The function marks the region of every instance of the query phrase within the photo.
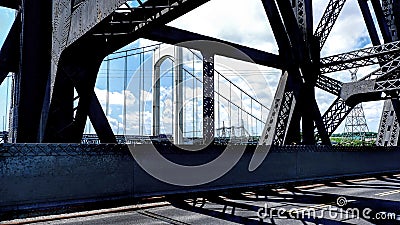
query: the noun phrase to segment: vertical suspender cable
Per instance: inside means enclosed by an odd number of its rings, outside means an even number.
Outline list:
[[[218,97],[217,102],[218,100],[217,104],[218,116],[217,114],[218,118],[218,128],[221,128],[220,121],[221,121],[220,116],[220,76],[218,72],[217,74],[217,85]]]
[[[110,115],[109,114],[109,96],[110,82],[109,78],[110,74],[110,62],[109,57],[107,57],[107,61],[106,68],[107,66],[106,75],[106,116]]]
[[[171,133],[174,134],[174,63],[175,63],[172,59],[171,61],[171,93],[172,103],[171,107],[172,107],[171,113],[172,111],[171,124],[172,129]],[[174,58],[176,58],[175,55],[175,50],[174,53]]]
[[[145,50],[143,46],[142,51],[142,58],[143,56],[142,61],[143,64],[142,69],[142,83],[141,81],[142,86],[141,88],[142,92],[144,91],[144,87],[145,73]],[[142,115],[141,117],[142,121],[141,123],[142,127],[141,131],[142,131],[141,135],[144,135],[144,127],[145,129],[144,123],[145,119],[144,121],[144,114],[143,112],[145,111],[144,106],[145,106],[144,102],[145,104],[144,98],[141,102],[142,106],[141,109],[142,107]],[[145,97],[144,95],[143,97]]]
[[[251,135],[255,134],[254,133],[253,126],[253,119],[251,116],[250,120],[251,124]],[[252,104],[253,106],[252,101],[253,101],[252,98],[250,99],[251,107],[250,114],[253,115],[253,107]]]
[[[229,107],[230,123],[230,127],[232,127],[232,83],[230,83],[230,87],[229,89],[230,93],[229,96],[230,94],[229,101]]]
[[[193,120],[192,129],[193,130],[192,135],[192,140],[194,144],[195,130],[195,98],[195,80],[196,80],[193,76],[192,79],[192,111],[192,116]],[[192,52],[192,75],[195,76],[194,65],[195,67],[194,60],[194,55]]]
[[[195,79],[195,91],[196,93],[195,96],[196,94],[195,109],[196,114],[195,119],[195,125],[196,137],[198,134],[198,92],[197,87],[198,81],[199,80]],[[195,71],[194,64],[193,62],[193,71]],[[196,79],[196,73],[194,73]]]
[[[9,93],[10,89],[9,91],[10,82],[9,79],[10,81],[10,76],[7,76],[7,81],[6,86],[7,84],[6,91],[7,89],[6,94],[6,102],[5,113],[6,117],[8,117],[7,115],[9,111],[8,109]],[[3,131],[7,130],[7,128],[6,123],[5,125],[3,130],[5,130]],[[7,120],[6,121],[5,119],[5,123],[4,121],[5,124]]]
[[[139,104],[138,108],[139,107],[138,113],[139,119],[139,125],[138,130],[140,136],[141,134],[141,99],[142,101],[141,96],[142,91],[141,88],[141,84],[142,68],[143,64],[142,63],[142,55],[141,57],[142,52],[140,52],[139,55],[139,64],[140,62],[139,69],[139,89],[138,87],[139,94],[138,92],[139,99],[138,104]]]
[[[127,86],[127,82],[128,64],[128,56],[126,51],[125,53],[125,60],[124,77],[124,86],[123,95],[124,99],[123,112],[123,135],[126,135],[126,123],[127,125],[126,118],[126,114],[127,110],[126,105],[127,100],[126,98]]]

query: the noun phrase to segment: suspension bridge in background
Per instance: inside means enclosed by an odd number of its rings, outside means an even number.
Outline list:
[[[279,49],[277,54],[165,25],[206,3],[210,0],[33,0],[15,1],[3,0],[0,6],[16,9],[16,18],[0,51],[0,82],[10,82],[9,95],[9,127],[3,134],[4,143],[0,145],[0,178],[2,185],[0,192],[0,215],[11,218],[36,209],[188,193],[196,193],[374,174],[399,172],[399,92],[400,42],[398,38],[400,7],[398,1],[386,0],[357,1],[373,46],[331,56],[321,56],[321,52],[347,0],[329,0],[318,25],[314,28],[314,10],[324,10],[315,8],[311,0],[260,0]],[[358,104],[369,101],[385,101],[375,146],[366,147],[332,146],[330,137]],[[258,75],[278,74],[276,92],[268,97],[268,87],[245,82],[254,70],[226,69],[239,62],[268,69],[259,69]],[[358,80],[343,82],[332,78],[332,73],[354,69],[373,65],[377,68]],[[316,87],[336,97],[333,102],[323,114],[316,99]],[[153,45],[131,47],[142,38],[154,41]],[[221,58],[236,60],[231,64],[219,65]]]
[[[112,82],[121,84],[123,90],[119,90],[122,107],[118,116],[122,120],[117,122],[117,129],[112,129],[117,135],[117,143],[138,143],[151,142],[151,138],[157,138],[161,135],[168,135],[170,141],[176,144],[202,143],[202,102],[203,76],[201,68],[202,62],[201,53],[164,44],[154,44],[149,46],[120,51],[113,53],[104,60],[98,76],[101,83],[95,86],[105,86],[105,94],[99,93],[104,99],[102,106],[108,118],[110,112],[110,86],[115,86]],[[216,142],[238,141],[242,143],[251,141],[255,143],[261,135],[269,108],[229,79],[228,76],[234,75],[240,78],[240,71],[223,70],[230,75],[225,76],[216,69],[215,74],[215,104]],[[97,136],[89,133],[93,130],[92,126],[88,121],[83,139],[83,143],[101,143]],[[265,74],[274,74],[274,71],[261,71],[253,66],[254,71],[248,70],[244,72],[261,76]],[[247,76],[235,81],[245,84]],[[177,57],[178,51],[181,51],[180,57],[185,57],[185,61]],[[168,100],[170,101],[170,105],[159,105]],[[247,85],[247,89],[252,92],[251,85]],[[133,117],[135,121],[126,121]],[[132,66],[135,62],[140,66]],[[137,129],[129,129],[129,127],[137,127]],[[175,82],[181,79],[180,83]],[[181,132],[181,137],[177,136]]]

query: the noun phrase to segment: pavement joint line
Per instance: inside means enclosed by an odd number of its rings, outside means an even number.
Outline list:
[[[400,193],[400,190],[391,190],[393,191],[389,191],[375,194],[376,196],[380,196],[381,197],[390,195],[395,194],[396,194]]]
[[[365,178],[350,180],[347,181],[351,182],[361,182],[368,181],[377,180],[377,179],[372,177],[370,178]]]
[[[134,210],[138,210],[151,208],[164,206],[171,205],[167,202],[159,202],[157,203],[149,203],[137,205],[124,206],[120,207],[105,209],[77,212],[71,213],[67,213],[55,215],[41,216],[21,219],[17,219],[5,221],[0,221],[0,224],[26,224],[33,223],[46,222],[58,220],[69,219],[82,217],[86,217],[105,214],[117,213],[130,211]]]
[[[304,190],[312,189],[315,188],[325,186],[325,184],[313,184],[309,185],[299,186],[297,188]]]
[[[145,210],[141,211],[138,211],[139,214],[156,219],[165,222],[176,225],[189,225],[191,224],[187,223],[177,220],[161,215],[156,213]]]

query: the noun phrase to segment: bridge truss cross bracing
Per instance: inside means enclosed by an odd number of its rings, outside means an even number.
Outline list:
[[[215,54],[246,61],[250,60],[258,64],[282,70],[282,75],[266,124],[260,143],[279,145],[298,143],[309,145],[315,144],[318,139],[324,144],[330,144],[329,137],[337,128],[356,104],[363,101],[386,100],[385,109],[391,109],[390,113],[383,112],[381,127],[382,132],[390,132],[382,126],[398,126],[397,118],[388,119],[385,115],[397,115],[397,107],[391,107],[387,104],[397,105],[399,83],[398,78],[399,64],[398,27],[400,23],[400,9],[398,0],[371,0],[371,5],[365,0],[357,0],[369,34],[373,47],[321,58],[321,52],[342,10],[346,5],[346,0],[329,0],[318,26],[314,30],[313,23],[313,5],[311,0],[261,0],[279,48],[279,55],[270,53],[167,26],[167,23],[208,2],[208,0],[149,0],[145,1],[107,0],[87,0],[83,1],[61,0],[51,1],[27,0],[23,1],[0,1],[2,6],[18,9],[18,16],[0,52],[0,79],[9,72],[15,72],[15,86],[13,96],[11,138],[16,142],[80,142],[88,117],[102,142],[117,142],[94,90],[94,87],[100,65],[107,55],[140,38],[145,38],[171,44],[178,44],[186,41],[199,40],[215,41],[230,45],[248,55],[249,60],[230,52],[209,51],[205,54],[203,70],[205,75],[204,106],[203,118],[204,122],[205,140],[214,138],[213,63]],[[356,82],[344,83],[329,77],[329,73],[360,67],[365,65],[379,65],[379,69],[373,72],[366,78]],[[315,98],[315,86],[338,97],[323,115]],[[394,129],[397,133],[377,135],[398,142],[398,129]],[[204,52],[201,46],[183,46]],[[385,42],[380,42],[377,26]],[[375,15],[377,24],[372,20]]]

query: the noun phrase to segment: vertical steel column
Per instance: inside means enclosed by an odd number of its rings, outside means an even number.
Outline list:
[[[398,107],[399,103],[399,99],[390,99],[384,101],[384,107],[382,111],[380,126],[378,132],[376,143],[379,146],[394,146],[398,145],[399,137],[399,126],[398,119],[399,113]],[[382,32],[386,43],[398,40],[398,36],[397,29],[395,21],[395,5],[398,0],[382,0],[382,6],[378,16],[378,21],[380,21],[380,27],[385,26],[386,28],[385,32]],[[379,2],[376,4],[379,12],[378,6],[380,6]],[[379,64],[383,65],[383,61]]]
[[[52,143],[56,142],[63,143],[80,143],[88,117],[90,118],[94,128],[102,143],[116,143],[115,137],[109,124],[107,119],[95,94],[94,89],[99,69],[103,59],[100,53],[92,50],[97,46],[101,46],[104,42],[88,37],[75,43],[65,50],[58,65],[57,75],[54,84],[52,96],[52,100],[49,111],[43,142],[47,142]],[[63,79],[69,79],[75,88],[79,96],[79,100],[73,120],[65,126],[58,121],[70,121],[70,115],[64,116],[58,112],[60,103],[64,102],[64,91],[63,93],[64,83]],[[72,104],[72,101],[65,101],[68,104]]]
[[[379,128],[378,133],[376,144],[378,146],[395,146],[398,144],[397,141],[399,135],[398,122],[392,102],[390,100],[386,101],[385,101],[383,109]],[[392,134],[395,133],[395,135]]]
[[[392,38],[392,41],[397,41],[398,39],[398,29],[399,29],[396,25],[396,17],[400,17],[400,15],[396,14],[398,11],[396,13],[396,7],[398,7],[399,1],[397,0],[382,0],[383,12],[385,19],[387,23],[388,30]]]
[[[295,0],[297,1],[293,1],[294,12],[300,29],[303,33],[303,40],[307,41],[308,40],[313,36],[313,21],[312,4],[312,0]]]
[[[389,21],[385,18],[385,14],[386,14],[388,13],[388,10],[383,11],[380,2],[380,0],[371,0],[372,5],[374,9],[379,26],[385,43],[391,42],[392,40],[392,36],[388,28]],[[384,1],[382,2],[388,2],[386,1],[388,0]],[[385,8],[387,7],[386,5]]]
[[[175,121],[174,128],[174,144],[182,144],[183,142],[183,48],[181,47],[175,47],[175,102],[175,114],[174,123]]]
[[[156,63],[153,70],[154,70],[153,79],[153,101],[152,105],[153,111],[153,136],[158,136],[160,133],[160,64]]]
[[[264,145],[275,145],[280,146],[285,144],[289,127],[289,124],[292,119],[294,109],[296,105],[296,101],[294,91],[290,90],[293,80],[286,70],[282,75],[276,92],[274,98],[268,117],[267,122],[265,126],[262,134],[260,138],[259,144]]]
[[[368,4],[366,0],[358,0],[359,5],[366,25],[368,30],[371,41],[374,46],[379,45],[381,44],[379,38],[370,10]]]
[[[51,51],[52,9],[52,1],[48,0],[22,0],[22,35],[20,49],[21,53],[20,68],[19,72],[16,76],[16,101],[13,125],[13,132],[12,136],[16,138],[16,142],[38,142],[39,139],[42,109],[44,104],[49,104],[44,102],[46,87],[50,73]]]
[[[214,108],[214,54],[206,52],[202,52],[203,56],[203,143],[208,144],[212,142],[214,138]]]

